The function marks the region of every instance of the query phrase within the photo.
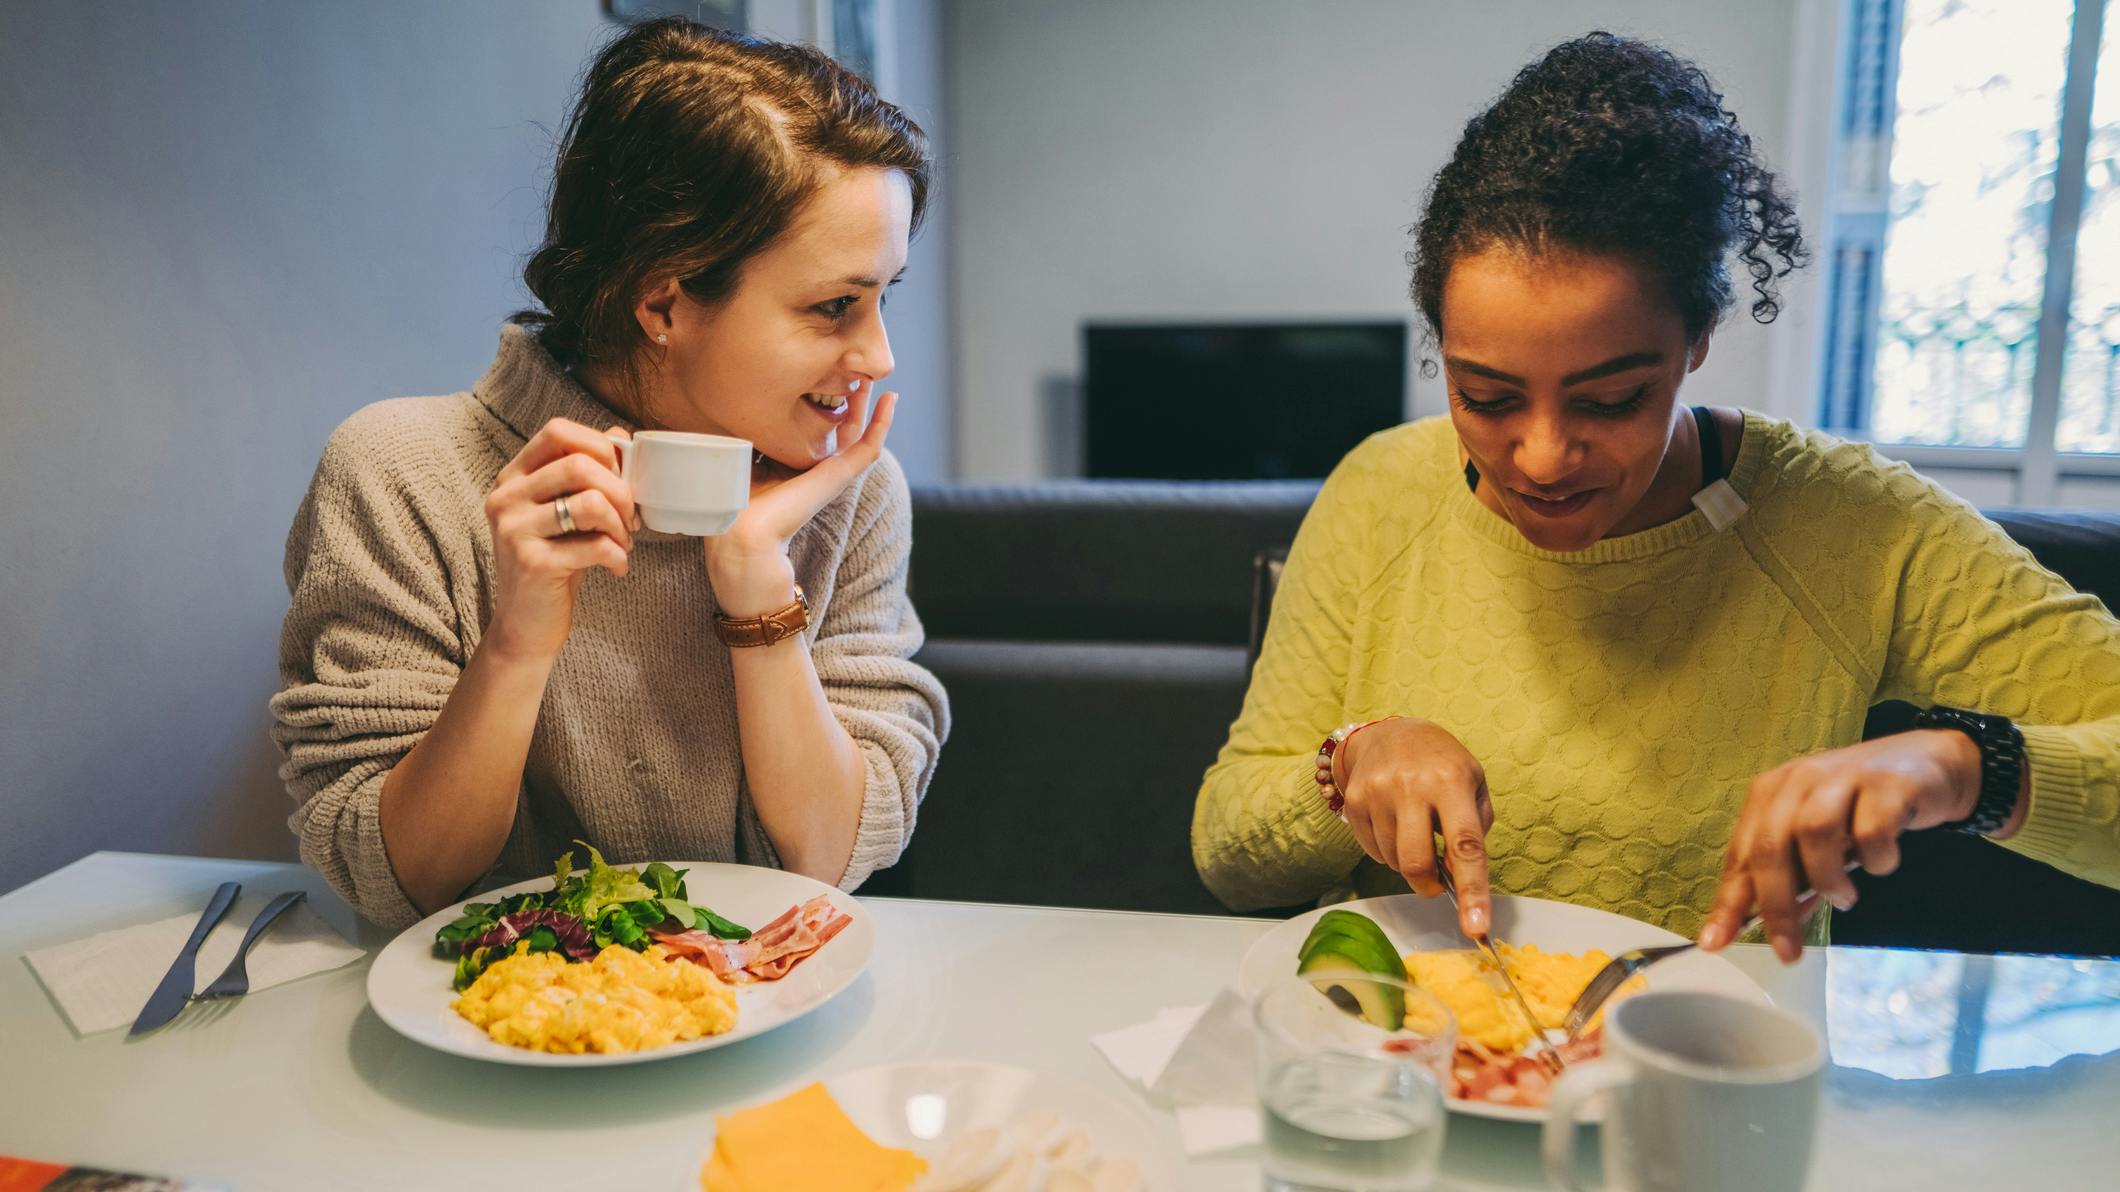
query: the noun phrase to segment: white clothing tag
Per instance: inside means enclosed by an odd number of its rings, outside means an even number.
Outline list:
[[[1725,530],[1748,510],[1747,502],[1724,480],[1717,480],[1692,496],[1691,501],[1694,506],[1704,513],[1716,531]]]

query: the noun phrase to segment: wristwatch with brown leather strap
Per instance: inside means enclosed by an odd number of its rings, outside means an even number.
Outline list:
[[[794,601],[784,607],[755,617],[734,618],[717,615],[714,619],[715,632],[725,644],[733,648],[768,646],[801,633],[809,624],[809,607],[806,596],[799,583],[794,586]]]

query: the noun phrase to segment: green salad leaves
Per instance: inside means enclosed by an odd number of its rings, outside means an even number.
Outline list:
[[[572,961],[591,960],[600,949],[615,944],[640,952],[651,942],[651,929],[671,933],[697,929],[723,939],[748,939],[750,930],[689,901],[684,881],[686,870],[676,870],[658,860],[639,871],[609,866],[595,848],[576,840],[588,853],[589,865],[582,873],[574,873],[572,851],[556,859],[553,889],[510,895],[491,903],[466,903],[459,916],[436,932],[436,955],[457,962],[453,987],[460,991],[470,985],[491,963],[516,952],[560,952]]]

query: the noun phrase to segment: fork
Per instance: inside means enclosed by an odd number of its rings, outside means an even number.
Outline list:
[[[193,997],[194,1001],[241,997],[250,990],[246,961],[248,951],[266,928],[286,910],[305,897],[305,891],[294,891],[279,895],[267,904],[249,926],[230,963],[214,981]]]
[[[1568,1042],[1576,1040],[1584,1027],[1618,988],[1641,971],[1660,961],[1696,948],[1697,940],[1679,944],[1630,949],[1616,956],[1596,973],[1571,1006],[1562,1023]]]
[[[1563,1021],[1566,1039],[1572,1042],[1618,988],[1639,972],[1663,960],[1696,948],[1699,941],[1693,940],[1679,944],[1630,949],[1616,956],[1597,972],[1572,1004]],[[1733,938],[1740,937],[1762,928],[1764,914],[1753,916]],[[1799,905],[1817,898],[1816,892],[1807,888],[1797,899]],[[1845,867],[1851,872],[1858,868],[1858,862],[1851,858]]]

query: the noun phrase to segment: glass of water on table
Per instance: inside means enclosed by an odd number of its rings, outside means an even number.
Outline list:
[[[1434,1187],[1447,1123],[1441,1092],[1456,1041],[1456,1022],[1435,995],[1390,976],[1366,975],[1324,978],[1291,976],[1275,981],[1252,1003],[1256,1038],[1256,1078],[1262,1118],[1267,1192],[1423,1192]]]

